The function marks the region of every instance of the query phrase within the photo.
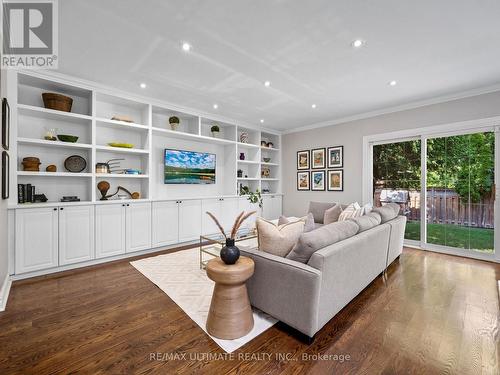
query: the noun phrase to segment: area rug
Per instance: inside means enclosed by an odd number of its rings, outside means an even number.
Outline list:
[[[206,332],[206,322],[209,310],[214,284],[207,276],[205,270],[200,269],[199,260],[199,248],[195,248],[134,261],[129,263],[163,291],[195,322]],[[278,321],[267,314],[253,308],[254,328],[246,335],[236,340],[223,340],[210,336],[224,351],[231,353],[262,333],[274,325]]]

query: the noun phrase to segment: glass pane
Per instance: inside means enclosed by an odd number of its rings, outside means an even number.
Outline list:
[[[399,142],[373,146],[373,200],[375,206],[380,206],[391,202],[398,203],[401,208],[401,213],[407,216],[408,220],[406,228],[405,239],[420,240],[420,199],[421,177],[421,144],[420,140],[413,140],[411,141]]]
[[[494,184],[494,133],[487,132],[465,135],[428,139],[427,144],[427,234],[427,242],[461,249],[493,252],[494,206],[493,192]]]

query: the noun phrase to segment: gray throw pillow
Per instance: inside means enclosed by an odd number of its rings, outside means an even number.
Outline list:
[[[320,202],[315,202],[311,201],[309,205],[309,209],[308,212],[313,214],[314,220],[317,223],[323,224],[324,216],[326,210],[336,205],[336,203]]]
[[[399,204],[393,203],[389,203],[381,207],[379,207],[373,208],[372,212],[376,212],[380,214],[381,218],[381,222],[384,223],[393,219],[397,217],[399,213],[400,209],[400,208]]]
[[[304,220],[305,222],[304,229],[304,233],[307,232],[314,230],[316,228],[313,215],[310,212],[308,215],[304,217],[299,219],[300,220]],[[282,215],[281,215],[278,220],[278,226],[289,223],[292,221],[290,219]]]
[[[340,204],[336,204],[336,205],[326,210],[324,214],[324,218],[323,222],[325,225],[330,223],[337,222],[341,213],[342,213],[342,209]]]
[[[301,234],[298,241],[286,257],[286,258],[303,263],[307,263],[314,252],[325,247],[353,236],[358,232],[359,227],[354,221],[343,221],[341,222],[337,222],[323,226],[311,232]]]
[[[356,223],[359,227],[359,231],[358,233],[368,230],[380,224],[382,219],[381,220],[381,215],[377,212],[371,212],[367,214],[356,218],[347,219]]]

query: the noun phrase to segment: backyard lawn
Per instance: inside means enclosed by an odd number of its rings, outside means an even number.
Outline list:
[[[450,224],[427,224],[427,242],[429,243],[461,248],[467,249],[471,248],[492,254],[494,246],[494,229],[472,228]],[[406,225],[405,239],[420,240],[420,222],[414,221],[409,221]]]

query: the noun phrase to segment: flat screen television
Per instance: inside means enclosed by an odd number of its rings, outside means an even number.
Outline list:
[[[216,154],[170,149],[165,149],[164,154],[164,184],[215,184],[216,178]]]

